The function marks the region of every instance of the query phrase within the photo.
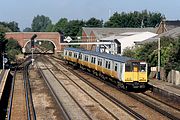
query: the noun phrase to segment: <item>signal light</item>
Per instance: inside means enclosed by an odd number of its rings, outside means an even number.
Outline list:
[[[34,40],[37,36],[35,33],[31,38],[31,48],[34,48]]]

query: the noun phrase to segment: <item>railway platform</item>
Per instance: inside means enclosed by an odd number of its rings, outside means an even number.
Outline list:
[[[0,101],[4,90],[4,89],[8,75],[10,70],[9,69],[7,70],[2,70],[0,73]]]
[[[164,97],[177,102],[180,102],[180,85],[174,85],[170,83],[166,82],[162,80],[153,79],[149,79],[149,83],[148,83],[150,86],[153,93],[155,93],[159,94]]]

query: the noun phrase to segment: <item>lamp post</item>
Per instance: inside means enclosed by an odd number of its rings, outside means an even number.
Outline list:
[[[160,38],[158,38],[158,68],[157,79],[160,80]]]

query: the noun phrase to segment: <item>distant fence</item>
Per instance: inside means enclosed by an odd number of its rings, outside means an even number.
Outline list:
[[[161,76],[161,80],[163,80],[167,82],[171,83],[175,85],[180,85],[180,72],[179,71],[171,70],[168,74],[167,79],[166,76],[164,68],[161,68],[160,71]],[[157,67],[153,67],[151,70],[149,77],[150,78],[156,78],[157,72],[156,70],[158,69],[154,69]]]

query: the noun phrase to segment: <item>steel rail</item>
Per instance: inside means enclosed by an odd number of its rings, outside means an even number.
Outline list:
[[[68,78],[76,85],[84,92],[91,98],[95,101],[106,111],[108,112],[106,113],[108,113],[112,116],[117,120],[119,119],[113,114],[99,102],[94,98],[91,96],[93,95],[91,95],[86,91],[79,85],[75,82],[65,73],[60,69],[56,68],[58,67],[56,66],[51,62],[51,63],[54,67],[60,71],[62,72],[60,73],[62,73]],[[95,90],[97,91],[96,88]],[[94,89],[94,88],[93,87],[93,89]]]
[[[45,76],[42,70],[43,69],[39,69],[41,68],[37,65],[37,68],[41,75],[45,81],[48,87],[55,99],[60,108],[63,113],[63,117],[67,120],[71,120],[70,115],[69,117],[68,113],[64,107],[61,102],[58,98],[55,91],[54,91],[52,87]]]
[[[17,69],[18,69],[20,65],[24,64],[29,58],[27,58],[27,59],[16,66],[15,69],[12,81],[11,86],[10,98],[9,101],[10,105],[8,110],[8,114],[7,117],[8,115],[7,119],[10,120],[11,118],[12,106],[13,100],[14,90],[15,80]]]
[[[45,64],[46,67],[51,73],[58,82],[65,90],[74,101],[85,114],[90,120],[92,120],[92,119],[88,114],[81,106],[77,101],[70,93],[63,85],[53,73]]]
[[[151,101],[147,101],[145,98],[141,97],[140,97],[137,95],[127,92],[124,91],[124,93],[133,98],[142,103],[151,108],[165,116],[169,118],[170,119],[175,120],[179,120],[180,118],[179,118],[175,116],[160,108],[156,105],[154,105]]]
[[[17,70],[17,66],[16,68],[13,76],[13,80],[11,86],[10,100],[10,104],[8,112],[8,116],[7,119],[10,120],[12,107],[13,98],[14,90],[15,79]]]
[[[142,93],[142,94],[151,98],[159,102],[163,103],[163,104],[176,110],[179,112],[180,112],[180,108],[178,108],[167,103],[163,101],[151,96],[146,93]]]
[[[81,70],[83,72],[87,74],[96,78],[106,84],[120,91],[134,99],[153,109],[163,115],[169,118],[170,119],[175,120],[179,120],[179,118],[171,114],[155,105],[154,106],[151,102],[144,99],[140,97],[138,97],[138,96],[127,91],[125,91],[121,89],[120,89],[116,86],[112,84],[109,82],[102,80],[94,75],[91,74]],[[163,104],[168,106],[172,107],[166,103]],[[61,60],[63,60],[56,57],[52,56],[57,59]],[[176,108],[174,109],[179,111],[179,109]],[[173,106],[172,108],[174,108]]]
[[[26,102],[27,114],[28,120],[32,120],[30,119],[36,120],[36,113],[34,107],[32,98],[32,94],[30,86],[30,82],[28,76],[28,67],[31,63],[32,62],[28,62],[24,67],[24,73],[23,77],[24,81],[24,85],[26,92],[25,91],[26,95]],[[32,115],[31,113],[32,110]],[[32,118],[30,117],[33,116]]]
[[[170,119],[175,120],[179,120],[179,118],[171,114],[155,105],[154,105],[149,101],[147,101],[147,100],[137,96],[137,95],[131,93],[127,91],[125,91],[121,89],[120,89],[116,86],[110,83],[111,82],[104,81],[97,77],[91,74],[86,72],[88,74],[92,76],[97,78],[99,80],[103,82],[116,89],[127,95],[136,100],[153,109],[163,115],[169,118]],[[83,70],[82,72],[84,72]]]
[[[109,82],[101,80],[101,79],[91,74],[81,70],[83,72],[87,74],[96,78],[106,84],[118,90],[132,98],[142,103],[152,109],[153,109],[163,115],[169,118],[170,119],[174,120],[178,120],[180,119],[175,116],[162,109],[155,105],[154,105],[149,101],[147,101],[147,100],[137,96],[137,95],[134,94],[127,91],[125,91],[121,89],[120,89],[116,86]]]
[[[145,118],[141,115],[134,111],[130,108],[122,103],[112,96],[102,90],[94,85],[83,77],[78,74],[71,69],[67,69],[79,78],[84,82],[94,89],[102,95],[111,101],[116,105],[121,108],[136,119],[139,120],[146,120],[146,118]],[[62,64],[61,64],[65,69],[66,67],[66,66]],[[61,70],[57,68],[57,66],[54,66],[59,70]]]

